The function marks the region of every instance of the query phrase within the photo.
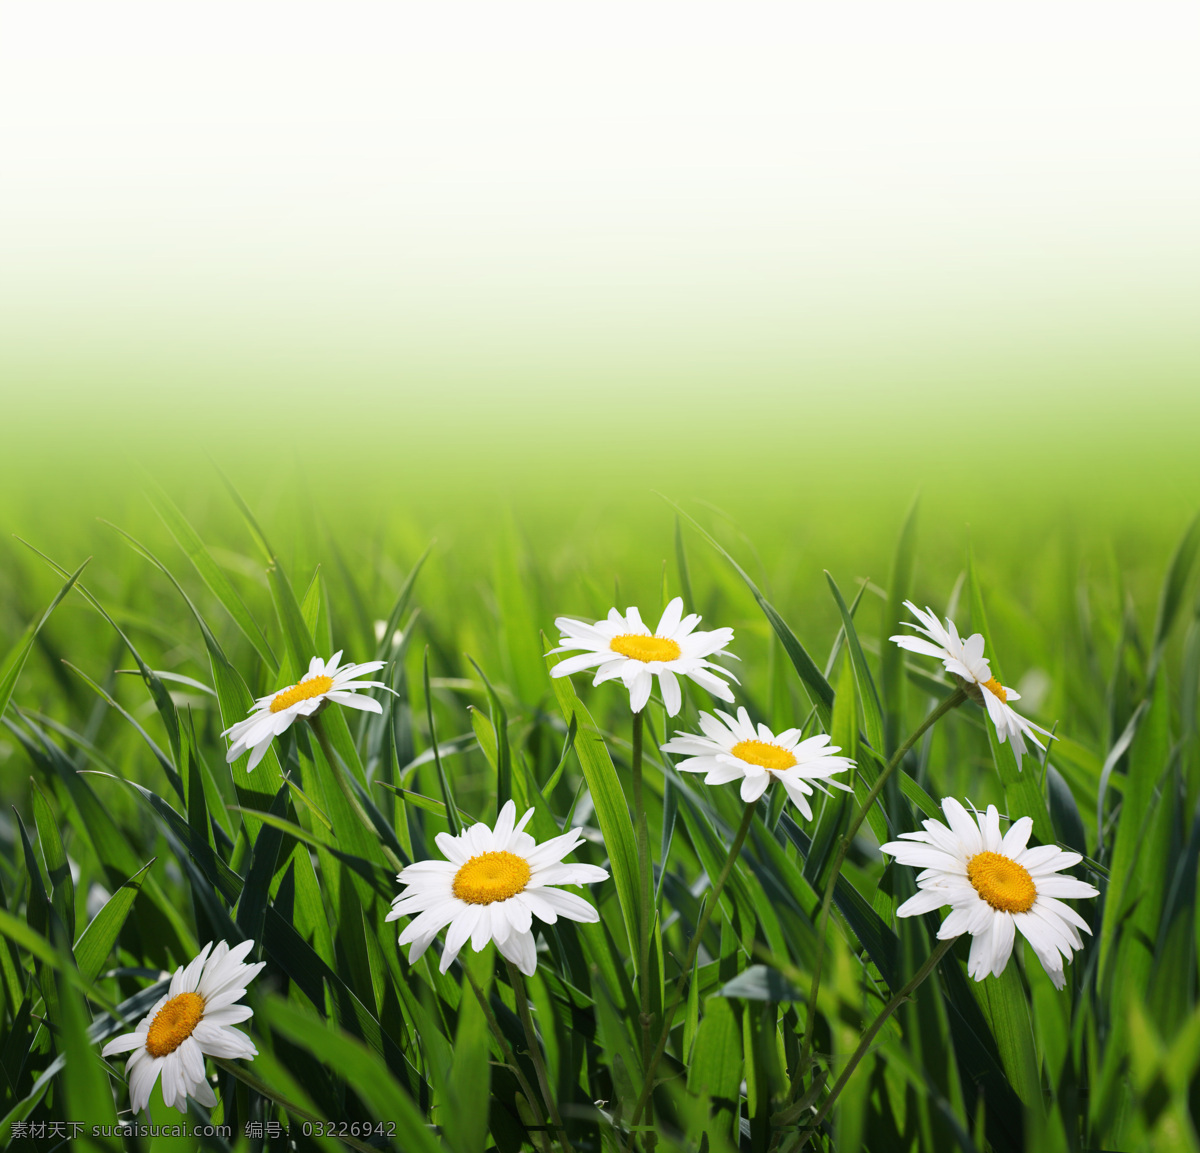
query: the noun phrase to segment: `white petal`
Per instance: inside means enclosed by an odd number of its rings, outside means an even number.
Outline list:
[[[1014,822],[1004,836],[999,852],[1006,856],[1015,860],[1025,849],[1033,827],[1033,820],[1026,815]]]
[[[1013,916],[1005,912],[997,912],[992,921],[992,946],[991,971],[994,976],[1001,976],[1011,954],[1014,941],[1015,931]]]
[[[496,944],[502,955],[514,963],[525,976],[532,977],[536,970],[536,947],[532,932],[520,934],[514,933],[503,942],[497,940]]]
[[[903,903],[896,911],[896,916],[905,917],[928,913],[936,910],[949,903],[948,897],[941,891],[934,889],[923,889]]]
[[[958,838],[963,849],[966,859],[983,851],[983,839],[979,826],[956,799],[947,796],[941,804],[952,830]]]
[[[137,1031],[120,1035],[106,1043],[102,1050],[102,1056],[106,1057],[116,1053],[126,1052],[139,1047],[144,1047],[147,1037],[147,1030]]]
[[[481,905],[468,905],[466,909],[458,914],[450,924],[446,934],[446,940],[439,968],[440,972],[445,973],[457,956],[462,947],[470,937],[475,928],[483,909]]]
[[[667,638],[673,638],[674,634],[680,623],[683,613],[683,602],[681,597],[675,597],[667,605],[660,619],[655,635]]]
[[[599,921],[599,914],[593,906],[581,897],[573,893],[553,888],[542,888],[540,892],[541,897],[554,908],[558,915],[571,920],[588,923]]]
[[[650,697],[653,685],[653,676],[642,668],[637,674],[632,683],[628,685],[630,693],[630,706],[632,712],[637,713],[642,711]]]
[[[770,774],[766,771],[762,771],[752,775],[748,773],[744,778],[740,790],[740,796],[744,803],[751,803],[759,799],[770,783]]]
[[[682,692],[677,678],[673,672],[667,668],[658,674],[660,687],[662,693],[664,705],[669,716],[675,717],[680,711],[682,706]]]

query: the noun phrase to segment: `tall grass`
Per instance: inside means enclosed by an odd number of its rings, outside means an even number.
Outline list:
[[[1106,548],[1043,547],[974,563],[962,540],[908,517],[860,547],[878,573],[859,570],[853,532],[839,546],[855,567],[823,574],[821,557],[743,532],[705,506],[677,514],[663,502],[635,525],[575,522],[566,500],[554,544],[510,518],[432,546],[419,525],[397,521],[379,535],[304,512],[260,518],[229,488],[189,502],[144,481],[155,516],[88,531],[95,556],[75,555],[63,526],[5,546],[0,769],[12,816],[0,816],[0,1137],[49,1149],[77,1121],[81,1147],[285,1148],[277,1124],[297,1148],[624,1149],[1051,1150],[1198,1149],[1191,1092],[1200,1068],[1196,900],[1200,836],[1200,608],[1193,579],[1200,529],[1178,525],[1179,545],[1157,539],[1126,574]],[[555,615],[593,619],[636,602],[649,622],[678,593],[709,627],[734,626],[740,703],[770,727],[825,731],[859,764],[855,797],[823,800],[809,823],[774,789],[754,809],[742,849],[724,869],[745,809],[733,789],[679,774],[659,744],[714,703],[693,685],[676,719],[654,698],[645,715],[641,788],[653,875],[638,877],[629,696],[618,685],[549,678]],[[886,865],[877,845],[935,815],[943,795],[1034,818],[1035,839],[1078,850],[1101,898],[1076,905],[1093,927],[1060,992],[1021,945],[1001,977],[969,981],[961,938],[856,1054],[868,1027],[933,956],[940,914],[898,920],[895,908],[914,891],[912,870]],[[537,972],[527,983],[535,1045],[522,1021],[523,994],[491,946],[438,973],[438,946],[412,966],[385,917],[396,892],[396,865],[438,856],[436,834],[494,817],[507,798],[534,810],[537,839],[581,825],[588,840],[573,858],[607,867],[612,879],[589,888],[600,922],[541,926]],[[144,1015],[169,972],[209,941],[250,939],[266,968],[248,992],[256,1060],[214,1063],[217,1108],[190,1103],[188,1125],[229,1125],[230,1136],[110,1138],[89,1131],[129,1117],[122,1062],[100,1058],[101,1043]],[[1019,771],[974,704],[952,710],[913,745],[867,814],[831,883],[842,836],[882,767],[954,686],[935,665],[890,645],[910,597],[986,635],[994,669],[1057,739]],[[257,697],[293,683],[315,653],[388,661],[382,716],[327,710],[328,750],[298,723],[252,772],[226,761],[222,733]],[[666,1022],[662,1055],[648,1078],[648,1057]],[[857,1063],[829,1109],[829,1095],[855,1054]],[[153,1120],[176,1120],[155,1093]]]

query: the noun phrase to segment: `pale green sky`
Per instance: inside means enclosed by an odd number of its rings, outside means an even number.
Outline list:
[[[1149,468],[1181,472],[1199,413],[1194,302],[1200,295],[1200,74],[1193,64],[1200,12],[1193,4],[700,4],[32,3],[10,0],[0,7],[0,386],[6,395],[6,446],[29,452],[73,429],[95,448],[189,435],[214,449],[271,448],[286,429],[304,447],[368,440],[422,460],[485,461],[526,477],[571,447],[663,480],[712,457],[743,478],[836,467],[847,443],[864,444],[913,485],[954,469],[1030,486],[1043,463],[1124,490]]]

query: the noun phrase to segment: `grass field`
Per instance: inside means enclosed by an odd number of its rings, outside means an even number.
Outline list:
[[[29,1150],[685,1153],[1200,1153],[1200,487],[1199,196],[1195,4],[1072,4],[429,4],[7,0],[0,26],[0,1149]]]
[[[290,462],[268,469],[225,453],[230,480],[201,455],[151,453],[64,468],[45,452],[12,445],[27,482],[8,490],[2,581],[0,908],[0,1131],[18,1147],[49,1148],[68,1122],[86,1122],[82,1147],[269,1148],[634,1149],[1040,1150],[1197,1149],[1192,1088],[1200,1071],[1195,880],[1200,843],[1195,494],[1185,461],[1142,439],[1123,457],[1095,438],[1063,436],[1054,460],[994,438],[961,469],[880,436],[848,453],[826,439],[764,463],[744,435],[700,466],[685,454],[602,453],[614,426],[572,438],[552,421],[502,451],[479,429],[390,458],[383,445],[317,452],[297,441]],[[669,719],[657,690],[646,709],[640,764],[624,687],[549,676],[558,615],[591,621],[636,604],[649,625],[676,594],[712,628],[733,627],[737,702],[770,728],[825,732],[856,762],[854,795],[815,796],[811,822],[775,788],[747,807],[733,784],[707,785],[657,746],[720,702],[686,679],[682,713]],[[1100,898],[1071,902],[1090,927],[1058,990],[1021,938],[1001,976],[968,979],[969,938],[960,937],[911,996],[894,1001],[934,952],[941,913],[897,918],[916,876],[877,847],[940,812],[943,796],[1033,820],[1033,840],[1084,854],[1071,873],[1097,887]],[[604,867],[611,879],[578,888],[600,920],[541,924],[535,975],[524,980],[489,943],[438,972],[442,937],[414,964],[396,938],[410,920],[386,921],[400,864],[440,857],[436,834],[495,818],[511,797],[538,843],[576,825],[585,836],[569,860]],[[92,1136],[91,1127],[132,1121],[122,1056],[100,1057],[102,1042],[135,1026],[166,988],[156,983],[211,941],[245,941],[265,967],[246,989],[254,1060],[209,1059],[214,1108],[189,1100],[187,1125],[231,1125],[229,1136]],[[976,703],[953,709],[908,750],[874,799],[871,785],[954,683],[936,661],[895,647],[907,597],[985,636],[993,670],[1056,741],[1018,766]],[[321,723],[290,726],[251,773],[221,735],[256,698],[291,686],[312,658],[341,649],[350,661],[386,660],[380,715],[329,706]],[[156,1085],[142,1122],[176,1119]],[[866,799],[873,803],[843,854],[841,839]]]

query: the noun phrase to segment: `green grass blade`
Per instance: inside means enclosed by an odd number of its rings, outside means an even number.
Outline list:
[[[1153,649],[1147,678],[1152,678],[1157,669],[1165,643],[1183,602],[1188,580],[1200,549],[1200,514],[1196,515],[1185,532],[1170,561],[1160,596],[1154,629]]]
[[[257,941],[261,940],[263,924],[269,899],[269,890],[284,835],[283,830],[272,824],[264,824],[255,842],[250,867],[247,871],[237,907],[236,923],[246,938]],[[287,811],[288,788],[286,784],[281,786],[271,806],[270,816],[281,819]]]
[[[22,636],[9,652],[0,668],[0,717],[4,714],[31,649],[39,633],[54,611],[74,586],[89,562],[90,558],[70,575],[37,621],[29,625]]]
[[[204,582],[228,613],[245,637],[255,649],[270,671],[276,672],[280,664],[263,631],[249,611],[224,572],[213,559],[199,534],[174,503],[163,488],[147,475],[143,479],[149,501]]]
[[[430,743],[436,768],[439,784],[443,797],[446,818],[453,836],[461,835],[462,827],[452,790],[442,762],[437,740],[429,673],[429,650],[426,646],[423,665],[424,687]]]
[[[114,947],[135,900],[142,889],[144,875],[157,858],[153,858],[119,887],[85,928],[75,943],[73,952],[76,964],[84,981],[89,983],[95,981]]]
[[[59,825],[41,789],[34,783],[32,787],[32,795],[35,823],[38,830],[39,843],[50,886],[51,904],[67,934],[67,941],[73,940],[75,935],[75,889],[59,829]]]
[[[825,575],[841,615],[852,666],[854,671],[868,739],[872,748],[882,755],[884,748],[883,717],[877,689],[857,634],[851,614],[831,574],[826,571]]]
[[[338,1070],[380,1121],[397,1123],[396,1140],[401,1147],[414,1153],[439,1153],[441,1148],[413,1099],[402,1089],[380,1056],[356,1038],[310,1015],[272,995],[260,1006],[261,1021]]]
[[[88,1036],[89,1019],[83,998],[73,982],[59,978],[57,994],[61,1011],[62,1031],[59,1041],[59,1052],[66,1058],[62,1076],[66,1115],[86,1122],[79,1145],[83,1149],[106,1150],[109,1143],[90,1136],[92,1126],[115,1125],[117,1118],[115,1105],[101,1057]],[[70,964],[64,959],[61,972],[69,970]]]
[[[1033,820],[1035,836],[1044,844],[1055,843],[1055,834],[1046,800],[1039,787],[1030,756],[1024,770],[1018,767],[1010,741],[1000,742],[994,726],[989,722],[985,724],[993,761],[1004,788],[1008,814],[1012,820],[1027,815]],[[986,652],[995,677],[1003,681],[1000,665],[988,626],[980,585],[978,581],[973,555],[968,557],[968,579],[972,627],[984,636]]]
[[[693,1058],[687,1073],[687,1087],[690,1092],[709,1099],[712,1105],[711,1131],[732,1142],[738,1112],[739,1088],[743,1072],[742,1031],[733,1007],[726,997],[718,995],[706,1000],[698,1031]]]
[[[127,647],[137,666],[167,732],[175,764],[179,762],[181,747],[181,739],[177,713],[166,687],[143,658],[127,635],[93,595],[79,583],[78,590],[92,606],[111,626]],[[60,575],[67,576],[67,570],[26,542],[22,541]]]
[[[569,723],[573,715],[578,725],[575,749],[595,807],[627,932],[631,958],[638,955],[638,858],[629,806],[604,740],[590,714],[579,699],[568,676],[551,680],[564,722]],[[552,668],[562,657],[547,655],[548,666]]]
[[[901,742],[905,700],[904,650],[886,638],[898,630],[904,612],[903,603],[909,596],[914,573],[919,499],[915,497],[907,513],[901,529],[892,563],[880,634],[880,674],[879,683],[884,709],[883,715],[885,744],[881,751],[889,758]]]
[[[749,575],[719,543],[691,517],[677,508],[676,511],[686,518],[708,543],[725,558],[746,584],[777,635],[802,682],[811,693],[823,726],[828,729],[833,701],[833,690],[804,647],[774,607],[765,598]]]
[[[495,765],[497,772],[497,812],[513,795],[512,753],[508,733],[508,720],[507,713],[495,689],[474,658],[467,657],[484,683],[491,709],[491,721],[495,742]],[[524,799],[517,796],[516,800],[520,809],[524,811]]]

